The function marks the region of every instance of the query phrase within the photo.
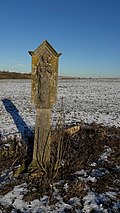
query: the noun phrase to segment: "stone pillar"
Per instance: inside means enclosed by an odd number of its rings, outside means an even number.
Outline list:
[[[51,113],[51,109],[42,109],[36,108],[36,118],[35,129],[34,144],[33,161],[39,163],[37,164],[41,163],[45,165],[45,163],[50,161],[50,135],[51,119],[50,121]]]
[[[61,54],[62,53],[58,54],[52,46],[46,41],[45,41],[34,51],[29,51],[29,53],[32,57],[32,72],[31,77],[32,81],[31,98],[33,104],[35,105],[36,109],[36,117],[35,130],[34,143],[33,156],[33,160],[31,164],[32,167],[44,167],[44,169],[48,163],[49,165],[50,159],[50,138],[51,116],[51,108],[56,101],[57,95],[58,72],[58,59]]]

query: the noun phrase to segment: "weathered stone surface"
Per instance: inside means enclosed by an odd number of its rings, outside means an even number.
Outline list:
[[[36,124],[35,131],[34,146],[33,161],[35,162],[42,162],[49,161],[50,155],[49,151],[50,147],[50,129],[51,123],[50,119],[51,109],[38,109],[37,107],[36,112]]]
[[[36,117],[35,132],[34,145],[33,156],[33,160],[31,166],[32,167],[40,166],[41,167],[45,167],[48,163],[49,165],[50,157],[50,132],[51,120],[50,122],[51,114],[51,109],[52,105],[56,102],[57,93],[58,73],[58,59],[61,54],[58,54],[50,44],[46,41],[44,41],[36,50],[32,52],[30,50],[29,52],[32,57],[32,79],[31,100],[34,105],[35,105],[36,109]]]
[[[32,103],[34,103],[37,108],[51,108],[54,103],[56,102],[57,93],[57,89],[58,71],[58,59],[61,54],[58,54],[53,48],[47,41],[45,41],[33,52],[29,51],[32,57],[32,93],[31,95]]]

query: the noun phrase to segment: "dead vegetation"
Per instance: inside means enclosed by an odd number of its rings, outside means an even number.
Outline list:
[[[91,189],[95,188],[93,189],[98,193],[103,193],[112,188],[113,188],[117,191],[119,187],[119,174],[120,170],[118,169],[120,165],[120,128],[110,127],[106,127],[94,123],[90,124],[81,124],[79,131],[71,135],[65,132],[67,131],[62,131],[62,137],[60,138],[61,132],[56,131],[52,132],[53,143],[51,145],[51,164],[48,172],[44,174],[40,169],[31,171],[27,170],[16,178],[14,176],[11,176],[10,181],[4,185],[1,189],[0,193],[3,195],[11,190],[15,185],[24,181],[28,183],[28,192],[24,197],[25,201],[29,201],[42,196],[45,195],[49,196],[49,202],[54,204],[55,200],[53,196],[54,186],[54,182],[58,182],[64,180],[60,185],[56,186],[59,190],[60,194],[63,196],[65,201],[69,200],[71,196],[72,197],[79,197],[80,199],[84,196],[86,192],[85,187],[85,182],[78,177],[77,171],[83,170],[87,171],[87,176],[92,175],[94,176],[93,172],[102,171],[103,175],[99,176],[100,175],[96,176],[97,182],[88,181],[87,184]],[[15,139],[14,141],[7,141],[10,145],[9,149],[5,149],[5,145],[1,142],[1,150],[2,156],[0,164],[0,171],[1,175],[4,170],[13,171],[14,175],[15,166],[23,164],[27,158],[26,146],[23,140],[18,143]],[[108,147],[111,151],[111,153],[106,161],[100,159],[100,157]],[[66,190],[64,185],[66,182],[69,186],[67,190]],[[60,154],[58,150],[59,143],[61,143]],[[59,163],[55,166],[58,159],[59,159]],[[58,153],[60,155],[58,158]],[[95,164],[93,168],[93,164]],[[119,199],[119,193],[118,196]]]
[[[0,71],[0,79],[31,79],[31,74],[29,73],[22,73],[14,72],[4,71]]]

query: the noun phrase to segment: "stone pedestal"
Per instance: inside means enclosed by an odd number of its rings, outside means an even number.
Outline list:
[[[32,81],[31,100],[34,105],[35,105],[36,109],[36,115],[35,134],[34,141],[33,160],[31,166],[36,167],[34,166],[39,166],[45,169],[46,165],[50,163],[50,132],[51,120],[50,122],[51,116],[51,109],[54,104],[55,104],[57,96],[58,71],[58,60],[61,53],[59,55],[56,51],[48,42],[49,41],[44,41],[38,48],[33,51],[29,51],[29,52],[32,57],[32,72],[31,77]]]
[[[40,109],[36,108],[36,116],[35,133],[34,143],[33,158],[33,162],[37,165],[41,164],[41,165],[46,163],[50,161],[50,133],[51,119],[50,121],[51,115],[51,109]]]

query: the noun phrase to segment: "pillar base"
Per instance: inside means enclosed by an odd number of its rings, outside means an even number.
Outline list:
[[[34,145],[33,154],[33,158],[32,162],[29,167],[34,167],[38,168],[43,169],[43,164],[46,168],[46,166],[50,161],[50,136],[51,118],[51,109],[42,109],[36,108],[36,123],[35,130]]]

